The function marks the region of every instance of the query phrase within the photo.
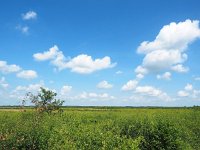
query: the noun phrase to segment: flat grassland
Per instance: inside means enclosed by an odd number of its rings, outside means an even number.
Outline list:
[[[10,150],[11,149],[25,149],[62,150],[69,149],[94,150],[98,149],[109,150],[115,149],[123,150],[123,149],[162,150],[191,149],[200,150],[200,110],[197,108],[129,108],[107,107],[68,107],[64,109],[63,114],[54,114],[50,115],[46,114],[40,114],[34,111],[36,110],[30,108],[25,111],[18,109],[0,109],[0,149]]]

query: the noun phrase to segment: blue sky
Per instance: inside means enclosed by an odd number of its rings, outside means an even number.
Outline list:
[[[198,7],[200,4],[199,0],[170,0],[166,1],[154,0],[128,0],[124,1],[120,0],[58,0],[41,1],[33,0],[31,1],[3,0],[0,6],[0,98],[0,105],[18,105],[26,92],[30,92],[37,93],[39,87],[44,87],[58,92],[58,98],[65,100],[65,105],[104,105],[125,106],[129,105],[134,106],[187,106],[200,105],[200,72],[199,61],[200,53],[199,49],[200,45],[200,11]]]

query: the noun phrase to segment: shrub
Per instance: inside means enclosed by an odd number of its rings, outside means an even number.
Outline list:
[[[55,98],[57,95],[58,94],[54,92],[41,87],[40,90],[40,92],[36,95],[35,95],[30,92],[26,94],[26,99],[29,99],[35,106],[37,111],[40,112],[48,112],[46,113],[51,114],[53,110],[54,111],[56,110],[60,112],[61,112],[61,109],[60,108],[64,102],[60,100]]]
[[[174,125],[167,121],[161,120],[162,119],[158,119],[153,121],[148,120],[138,121],[131,124],[129,124],[129,123],[122,128],[122,130],[121,135],[125,135],[128,138],[132,138],[134,139],[140,136],[143,137],[139,145],[139,148],[143,150],[175,150],[180,148],[181,146],[182,148],[182,143],[179,137],[179,132]]]

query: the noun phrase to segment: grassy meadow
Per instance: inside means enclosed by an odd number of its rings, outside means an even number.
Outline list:
[[[124,150],[128,149],[139,150],[169,150],[184,149],[188,150],[192,149],[196,150],[200,150],[200,110],[196,108],[132,108],[98,107],[67,107],[62,114],[54,114],[50,115],[46,114],[40,114],[34,111],[36,110],[30,108],[25,111],[21,111],[20,109],[0,109],[0,149],[4,150],[8,150],[12,149],[16,150],[21,149],[40,150],[73,150],[77,149],[82,150],[94,150],[98,149],[107,150]]]

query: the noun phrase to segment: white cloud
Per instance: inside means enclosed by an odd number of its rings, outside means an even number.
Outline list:
[[[195,21],[187,20],[183,22],[175,23],[173,22],[168,25],[164,26],[160,31],[155,40],[151,42],[147,41],[142,42],[138,48],[137,50],[139,54],[140,53],[145,54],[142,65],[141,65],[137,67],[135,72],[138,73],[144,74],[148,72],[159,72],[164,71],[171,70],[179,72],[187,72],[188,68],[183,67],[182,64],[183,63],[187,60],[187,55],[185,52],[189,45],[190,44],[198,38],[200,37],[200,33],[199,22],[200,21],[194,20]],[[141,69],[146,71],[142,73]]]
[[[181,97],[185,97],[189,96],[189,93],[185,91],[181,90],[179,91],[178,92],[178,96]]]
[[[87,74],[92,73],[99,70],[115,67],[116,63],[112,64],[110,58],[111,57],[106,56],[100,59],[93,59],[92,57],[85,54],[82,54],[70,59],[70,58],[68,59],[67,60],[62,51],[60,51],[56,45],[55,46],[49,49],[49,51],[45,51],[44,53],[37,53],[32,56],[36,59],[35,60],[43,61],[46,60],[50,60],[51,64],[52,64],[60,70],[67,69],[67,68],[71,69],[72,72],[74,72],[82,74]]]
[[[115,73],[118,74],[122,74],[123,72],[119,70]]]
[[[187,91],[189,91],[193,90],[193,88],[192,84],[187,84],[184,89]]]
[[[30,84],[26,86],[21,86],[23,85],[16,86],[16,87],[12,92],[11,90],[10,96],[11,98],[15,98],[21,100],[24,98],[26,93],[30,92],[34,94],[36,94],[39,90],[40,92],[40,87],[44,87],[45,88],[44,82],[42,81],[38,82],[40,83]]]
[[[82,92],[81,94],[74,97],[71,99],[81,99],[96,100],[110,100],[115,99],[115,97],[110,95],[107,93],[100,93],[100,94],[92,92]]]
[[[105,81],[102,81],[97,84],[97,88],[104,89],[109,89],[113,87],[113,85],[104,80]]]
[[[37,78],[37,76],[38,76],[36,71],[32,70],[21,70],[23,69],[19,66],[14,64],[9,65],[9,63],[8,65],[6,61],[0,61],[0,72],[4,74],[13,73],[17,73],[16,76],[20,78],[29,79]]]
[[[0,61],[0,72],[5,73],[5,74],[8,73],[12,73],[20,71],[22,69],[20,67],[14,64],[10,65],[8,65],[6,61]]]
[[[15,28],[20,31],[24,34],[28,34],[29,32],[29,27],[27,26],[23,26],[19,25]]]
[[[157,79],[170,80],[171,80],[171,73],[169,72],[165,72],[165,73],[161,75],[157,75]]]
[[[136,75],[137,74],[141,74],[144,75],[148,73],[148,70],[145,68],[141,66],[138,66],[135,70]]]
[[[15,90],[18,91],[27,91],[28,90],[26,86],[20,86],[20,85],[16,87]]]
[[[4,90],[5,89],[9,87],[9,84],[6,82],[5,77],[1,77],[0,82],[0,88],[1,86]]]
[[[155,40],[151,42],[147,41],[142,42],[140,46],[138,48],[138,53],[142,53],[146,54],[153,51],[158,50],[175,50],[184,51],[188,46],[191,43],[196,39],[200,37],[199,21],[197,20],[192,21],[188,19],[187,21],[177,23],[173,22],[168,25],[165,25],[160,31]]]
[[[138,86],[137,88],[136,86],[135,93],[140,94],[145,96],[149,96],[156,97],[158,98],[166,101],[170,99],[168,95],[164,92],[159,89],[156,88],[151,86]]]
[[[33,79],[38,77],[36,76],[38,76],[36,71],[32,70],[22,70],[21,72],[17,73],[17,77],[27,79]]]
[[[37,17],[37,13],[33,11],[28,11],[27,13],[23,14],[22,15],[22,19],[25,20],[36,19]]]
[[[200,90],[193,90],[192,93],[192,98],[197,99],[199,100],[200,94]]]
[[[146,55],[143,60],[143,64],[144,68],[145,68],[150,72],[158,72],[169,69],[175,64],[181,63],[185,61],[187,59],[187,55],[185,54],[186,53],[182,54],[177,50],[156,50],[146,54]]]
[[[186,87],[185,85],[184,90],[181,90],[177,92],[177,95],[180,97],[189,97],[191,99],[196,100],[200,100],[199,98],[200,96],[200,90],[194,89],[192,84],[188,84],[190,83],[186,84]]]
[[[70,60],[66,65],[66,67],[71,69],[72,72],[80,73],[85,74],[91,73],[95,71],[104,69],[109,68],[111,68],[115,66],[115,64],[111,64],[111,62],[110,57],[106,56],[105,57],[101,59],[97,59],[93,60],[91,56],[86,55],[82,54],[82,55],[77,56]]]
[[[173,66],[172,65],[171,70],[181,73],[184,73],[189,71],[189,68],[188,67],[184,67],[182,64],[178,64],[178,65]]]
[[[72,86],[66,85],[65,85],[61,88],[60,92],[61,96],[65,96],[66,95],[72,90]]]
[[[144,75],[140,73],[136,75],[136,78],[139,79],[139,80],[144,78]]]
[[[42,53],[37,53],[33,55],[34,59],[38,61],[42,61],[54,59],[57,55],[57,54],[59,51],[58,47],[55,45],[54,46],[49,49],[49,50]]]
[[[19,91],[30,92],[38,92],[40,89],[40,87],[44,87],[44,83],[43,82],[39,82],[41,83],[31,84],[27,86],[20,86],[20,85],[15,88],[15,91]]]
[[[128,91],[133,90],[135,89],[138,83],[138,81],[136,80],[132,80],[128,81],[125,85],[123,85],[121,89],[124,91]]]
[[[136,69],[135,70],[136,75],[137,73],[136,77],[139,81],[140,80],[144,78],[144,75],[148,73],[148,70],[142,66],[139,65],[139,67],[138,65]]]

